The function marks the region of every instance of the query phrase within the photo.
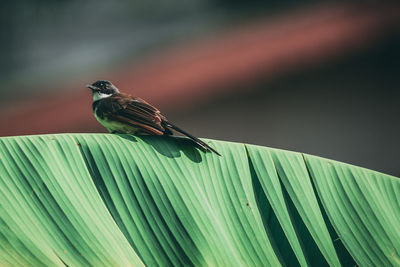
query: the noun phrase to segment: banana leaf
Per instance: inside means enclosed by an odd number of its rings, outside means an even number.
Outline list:
[[[210,140],[204,140],[223,156],[198,150],[189,140],[182,138],[101,134],[56,134],[0,138],[0,266],[356,266],[400,266],[400,179],[395,177],[351,165],[300,153],[252,145]]]

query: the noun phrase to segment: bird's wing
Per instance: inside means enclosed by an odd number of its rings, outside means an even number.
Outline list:
[[[220,155],[219,153],[203,141],[181,129],[175,125],[171,123],[161,114],[159,110],[141,99],[127,95],[119,94],[114,94],[116,95],[99,100],[95,110],[101,110],[103,114],[97,114],[101,117],[106,117],[112,120],[123,122],[141,130],[146,133],[157,135],[171,135],[172,131],[168,128],[171,128],[185,135],[191,139],[204,150],[208,150]]]
[[[139,98],[129,96],[127,95],[117,94],[110,97],[103,99],[99,107],[100,108],[105,111],[104,115],[110,119],[120,121],[129,124],[146,132],[150,134],[162,135],[163,134],[170,134],[170,130],[163,127],[162,123],[165,119],[165,117],[161,115],[160,111],[143,100]]]

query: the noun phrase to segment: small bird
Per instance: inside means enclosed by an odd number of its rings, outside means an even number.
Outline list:
[[[96,118],[109,132],[114,133],[140,135],[164,135],[168,136],[173,134],[172,129],[188,137],[201,148],[206,151],[211,151],[220,156],[219,153],[207,144],[196,137],[186,132],[167,120],[167,118],[161,114],[159,110],[140,98],[131,96],[127,94],[120,93],[119,89],[110,82],[106,80],[100,80],[86,86],[92,90],[93,100],[92,108]]]

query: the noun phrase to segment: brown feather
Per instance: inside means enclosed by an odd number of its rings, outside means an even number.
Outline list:
[[[139,98],[132,97],[128,95],[119,93],[111,96],[112,97],[105,98],[95,102],[93,106],[96,111],[96,115],[102,119],[105,119],[127,123],[138,128],[143,128],[151,133],[158,135],[166,134],[170,134],[170,130],[163,127],[161,123],[165,117],[160,114],[160,111]]]
[[[108,129],[112,132],[120,132],[124,133],[128,132],[138,134],[142,133],[153,135],[172,135],[172,132],[169,128],[173,129],[185,135],[194,141],[199,146],[203,149],[212,151],[218,155],[221,155],[206,143],[181,129],[167,120],[166,117],[161,114],[159,110],[142,99],[125,94],[115,93],[112,96],[98,100],[93,103],[93,109],[97,118],[104,120],[103,125],[107,123]],[[125,128],[126,124],[133,128]]]

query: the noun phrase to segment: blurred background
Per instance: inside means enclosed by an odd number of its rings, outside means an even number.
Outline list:
[[[0,136],[71,132],[106,132],[95,120],[91,108],[91,94],[85,85],[99,79],[110,80],[125,92],[138,96],[159,107],[170,120],[196,136],[262,145],[312,154],[341,161],[400,176],[400,87],[400,6],[397,1],[295,1],[176,0],[120,1],[91,0],[83,1],[19,0],[15,1],[1,1],[0,32],[1,39],[0,88]]]

